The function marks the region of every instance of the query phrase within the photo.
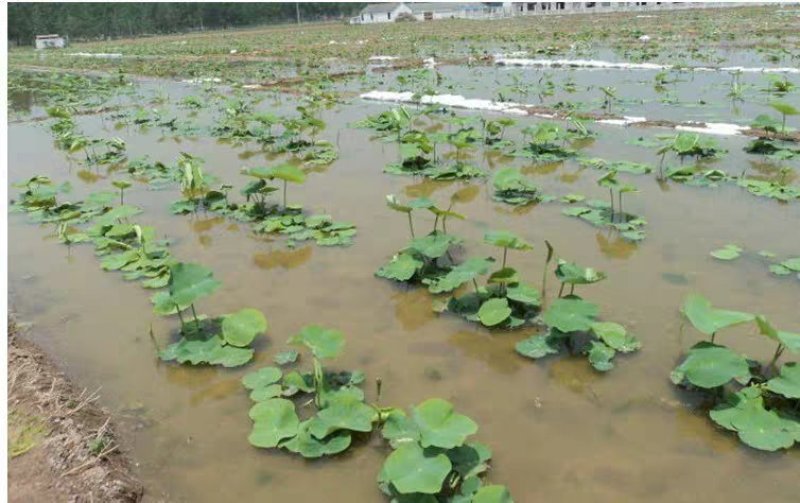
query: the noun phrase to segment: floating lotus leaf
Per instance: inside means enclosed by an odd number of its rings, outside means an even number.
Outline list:
[[[742,249],[738,246],[734,244],[728,244],[723,247],[714,251],[710,252],[711,256],[720,260],[727,260],[725,261],[733,260],[737,258],[741,255]]]
[[[521,341],[516,344],[515,349],[518,353],[526,357],[534,359],[539,359],[551,354],[555,354],[559,352],[558,339],[548,334],[544,335],[535,335]]]
[[[281,440],[297,435],[300,422],[295,410],[294,402],[279,398],[274,398],[265,401],[256,403],[250,410],[249,415],[254,422],[253,428],[248,438],[251,445],[263,448],[272,448],[277,447]]]
[[[641,343],[628,333],[624,326],[613,322],[596,322],[591,325],[591,331],[607,345],[617,351],[625,353],[635,351],[641,347]]]
[[[289,344],[302,344],[309,348],[315,357],[321,359],[333,358],[339,355],[343,348],[345,343],[343,335],[340,331],[326,328],[316,325],[310,325],[302,328],[300,332],[289,339]]]
[[[792,362],[784,364],[781,368],[780,375],[769,380],[766,386],[772,392],[777,393],[791,399],[800,399],[800,364]]]
[[[800,353],[800,334],[777,330],[770,323],[763,315],[758,315],[755,319],[760,331],[760,333],[786,346],[786,348],[795,353]]]
[[[760,450],[771,451],[790,448],[798,438],[798,423],[789,419],[779,416],[776,412],[765,409],[760,389],[756,387],[751,386],[743,389],[730,397],[727,403],[721,405],[710,412],[710,416],[716,423],[725,428],[737,432],[741,441],[749,446]]]
[[[454,236],[437,232],[434,232],[426,236],[413,239],[409,247],[415,251],[429,258],[434,259],[444,256],[447,252],[450,246],[459,243],[460,239]]]
[[[284,366],[295,362],[299,355],[298,351],[292,349],[278,352],[273,359],[276,364],[280,366]]]
[[[707,335],[711,335],[721,329],[734,325],[754,320],[754,315],[748,313],[733,311],[714,309],[706,298],[698,294],[690,294],[685,298],[683,309],[683,313],[697,330]]]
[[[791,258],[784,261],[779,264],[792,271],[796,272],[800,272],[800,257],[794,257],[796,258]]]
[[[188,363],[194,365],[204,364],[219,365],[226,367],[237,367],[245,364],[251,360],[254,352],[252,349],[231,347],[224,345],[222,340],[218,335],[205,340],[190,340],[183,338],[178,342],[167,347],[158,354],[163,361],[176,361],[181,364]]]
[[[376,273],[377,276],[398,281],[409,281],[424,264],[421,260],[416,259],[411,253],[399,253],[393,257],[391,261],[380,268]]]
[[[307,393],[311,393],[314,391],[313,380],[313,376],[309,374],[301,374],[295,370],[285,375],[282,382],[284,386],[290,390],[294,389],[294,393],[288,391],[286,395],[290,395],[300,391]]]
[[[289,440],[282,443],[281,447],[310,459],[317,458],[324,456],[337,454],[347,449],[350,445],[351,441],[351,437],[349,432],[343,431],[338,432],[323,440],[316,439],[310,432],[309,428],[313,419],[300,423],[297,435]]]
[[[274,398],[280,397],[283,393],[283,387],[279,384],[274,384],[263,387],[257,388],[251,391],[249,397],[252,401],[257,402],[265,401]]]
[[[411,443],[401,446],[388,456],[379,475],[379,482],[390,483],[401,494],[421,493],[426,494],[436,494],[440,492],[444,481],[452,469],[451,462],[445,454],[426,453],[419,445]]]
[[[509,307],[507,299],[503,298],[492,298],[482,303],[482,304],[478,312],[478,317],[483,325],[490,327],[497,325],[508,319],[512,312],[511,308]]]
[[[537,289],[529,285],[524,284],[519,284],[508,287],[506,291],[506,297],[510,300],[529,306],[539,307],[541,300],[541,292]]]
[[[267,328],[267,321],[263,314],[259,310],[251,308],[245,308],[235,313],[227,315],[223,318],[222,325],[222,333],[223,337],[228,344],[239,347],[244,347],[249,345],[259,333],[263,333]]]
[[[213,278],[213,272],[209,269],[201,265],[189,263],[177,263],[171,267],[170,272],[169,292],[172,302],[179,305],[188,305],[193,303],[198,299],[214,292],[221,283]]]
[[[505,230],[498,230],[496,231],[489,231],[484,236],[484,242],[495,246],[517,250],[529,250],[533,248],[533,246],[512,232]]]
[[[400,445],[411,442],[417,443],[420,438],[419,428],[415,422],[405,414],[405,412],[399,409],[392,409],[386,418],[381,432],[383,437],[388,440],[393,448],[397,448]]]
[[[252,390],[271,385],[280,381],[282,374],[281,370],[275,367],[265,367],[257,371],[246,374],[242,379],[242,383],[245,388]]]
[[[309,426],[309,430],[314,437],[321,439],[338,430],[346,430],[368,432],[372,430],[372,424],[376,419],[376,410],[352,395],[340,395],[329,401],[328,406],[319,411],[317,415]]]
[[[599,311],[598,307],[594,304],[590,303],[578,298],[561,298],[555,300],[543,315],[543,320],[548,326],[553,327],[564,333],[578,331],[585,331],[590,329]]]
[[[513,503],[514,501],[508,489],[502,485],[488,485],[480,488],[475,494],[472,500],[472,503]]]
[[[459,265],[454,267],[445,275],[430,281],[429,282],[428,288],[431,293],[438,293],[449,292],[454,290],[463,284],[487,273],[489,268],[494,261],[492,257],[486,258],[472,258]]]
[[[671,378],[674,384],[680,384],[685,380],[695,386],[708,389],[724,385],[733,379],[745,382],[750,379],[750,371],[746,359],[742,356],[726,347],[703,341],[691,348],[685,360],[672,371]]]
[[[465,444],[449,450],[445,453],[450,460],[453,466],[453,470],[460,475],[462,479],[467,479],[476,477],[489,469],[489,461],[492,457],[492,451],[486,446],[476,442]]]
[[[601,372],[604,372],[610,370],[614,367],[612,360],[616,351],[602,342],[595,341],[591,341],[591,346],[588,355],[589,361],[593,368]]]
[[[574,263],[559,259],[555,270],[555,274],[559,281],[570,284],[591,284],[602,280],[606,278],[606,274],[591,268],[584,268]]]
[[[420,431],[420,442],[423,447],[437,447],[448,449],[462,445],[467,437],[477,432],[478,428],[477,424],[467,416],[456,413],[451,403],[445,400],[434,398],[425,401],[414,408],[412,416]]]

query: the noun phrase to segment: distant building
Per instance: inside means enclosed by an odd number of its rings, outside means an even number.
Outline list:
[[[754,4],[747,2],[470,2],[458,3],[436,2],[396,2],[369,4],[358,15],[350,19],[350,24],[362,24],[394,22],[400,17],[410,16],[419,21],[425,21],[441,19],[489,19],[525,15],[587,13],[670,10],[676,9],[723,7],[731,7]]]
[[[62,37],[57,34],[49,34],[47,35],[40,35],[36,36],[35,43],[35,47],[37,50],[55,48],[63,48],[67,46],[67,41],[65,37]]]

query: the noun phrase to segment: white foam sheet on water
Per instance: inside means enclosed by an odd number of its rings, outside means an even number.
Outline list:
[[[98,58],[111,59],[122,58],[124,54],[118,53],[95,53],[80,52],[76,53],[70,53],[69,56],[85,57]]]
[[[416,99],[414,92],[399,92],[374,90],[360,95],[362,99],[387,102],[431,104],[475,110],[480,110],[526,116],[530,115],[538,118],[553,119],[555,115],[543,113],[529,113],[527,108],[534,106],[512,102],[498,102],[482,99],[472,99],[457,95],[444,94],[440,95],[424,95]],[[682,125],[675,125],[673,129],[707,134],[722,135],[740,135],[749,127],[728,123],[690,123]],[[620,119],[599,119],[596,123],[619,126],[625,126],[648,121],[646,117],[630,116],[624,116]]]
[[[746,67],[738,66],[714,68],[710,67],[676,67],[672,65],[667,65],[652,63],[640,63],[612,62],[600,60],[568,59],[535,59],[515,57],[510,57],[503,55],[494,55],[495,64],[505,66],[557,67],[600,69],[643,70],[665,70],[676,69],[692,71],[760,73],[787,73],[800,74],[800,68],[792,67]]]

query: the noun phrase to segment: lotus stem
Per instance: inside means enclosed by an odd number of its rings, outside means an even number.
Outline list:
[[[433,232],[435,232],[437,229],[439,219],[439,215],[436,215],[433,228]]]
[[[286,208],[287,204],[287,186],[288,184],[286,180],[284,180],[283,195],[283,203],[284,209]]]
[[[618,212],[620,216],[623,220],[624,222],[624,215],[622,201],[622,192],[618,192]]]
[[[779,343],[773,356],[773,357],[768,366],[768,368],[773,368],[775,364],[782,354],[785,349],[785,346],[781,343]]]
[[[575,287],[575,283],[571,284],[570,292],[569,295],[573,295]]]
[[[120,205],[124,205],[124,189],[120,189]]]
[[[379,378],[376,378],[376,392],[377,396],[376,399],[376,403],[380,403],[382,391],[382,380],[379,376]]]
[[[715,332],[711,334],[711,343],[714,343],[715,339],[716,332]]]
[[[508,248],[506,247],[504,247],[503,257],[502,266],[503,270],[506,266],[507,252]]]
[[[153,327],[151,323],[149,330],[149,335],[152,342],[155,348],[157,355],[160,351],[160,348],[156,339],[154,335]]]
[[[561,298],[562,296],[565,284],[564,282],[561,282],[561,284],[558,295],[558,298]]]
[[[177,303],[175,303],[175,307],[181,324],[181,333],[183,333],[185,323],[180,307]]]
[[[196,328],[198,331],[199,333],[200,327],[200,323],[197,317],[197,315],[193,303],[190,305],[193,317],[195,322]]]
[[[479,288],[479,287],[476,280],[473,277],[472,281],[475,289],[476,294],[478,292]]]
[[[416,238],[415,237],[412,217],[410,212],[407,213],[409,225],[412,239]]]
[[[610,186],[609,188],[611,207],[611,218],[612,224],[614,221],[614,216],[615,214],[614,209],[614,205],[613,190]]]

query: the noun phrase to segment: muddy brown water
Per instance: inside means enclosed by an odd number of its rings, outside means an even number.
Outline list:
[[[100,390],[104,402],[121,416],[151,500],[165,497],[173,501],[384,501],[375,480],[388,451],[377,435],[359,442],[340,457],[310,462],[276,450],[259,450],[248,445],[250,402],[238,379],[248,371],[266,364],[303,325],[315,323],[341,329],[347,336],[345,352],[331,367],[365,371],[367,396],[374,399],[374,378],[383,379],[383,404],[409,407],[431,397],[446,398],[481,425],[476,438],[494,451],[490,481],[508,485],[517,501],[765,501],[796,502],[800,449],[778,454],[761,453],[743,447],[734,436],[716,428],[691,395],[678,392],[668,379],[670,371],[699,335],[683,324],[678,309],[687,292],[701,292],[719,306],[762,313],[786,330],[800,330],[800,300],[797,277],[773,277],[755,253],[764,248],[784,257],[800,255],[800,205],[757,198],[736,187],[697,188],[671,184],[662,189],[651,175],[621,175],[641,190],[626,199],[626,209],[647,219],[647,239],[634,245],[562,213],[557,202],[516,210],[492,200],[489,181],[431,182],[383,174],[382,167],[397,158],[396,145],[371,139],[371,132],[346,125],[389,106],[356,101],[324,113],[329,126],[321,136],[337,143],[341,157],[330,166],[311,175],[304,186],[289,186],[289,200],[358,225],[356,241],[350,248],[325,248],[310,244],[288,249],[282,239],[252,235],[247,227],[212,215],[174,216],[167,206],[179,196],[176,190],[155,191],[140,183],[126,191],[126,201],[145,209],[137,221],[155,226],[159,236],[169,237],[174,257],[210,266],[223,286],[198,306],[203,313],[220,314],[251,306],[265,312],[270,330],[257,344],[256,361],[244,369],[191,368],[158,362],[148,334],[151,326],[160,345],[168,342],[177,321],[153,316],[147,290],[101,270],[90,246],[58,245],[51,226],[37,226],[16,213],[9,217],[9,290],[11,307],[35,327],[30,335],[53,355],[79,385]],[[616,369],[604,376],[593,371],[584,357],[557,356],[536,363],[518,356],[512,347],[533,330],[491,332],[452,316],[432,313],[430,295],[420,289],[399,287],[372,274],[409,239],[405,217],[386,209],[384,195],[428,196],[444,206],[459,189],[466,200],[453,207],[468,219],[449,222],[448,229],[466,238],[466,256],[498,255],[480,239],[487,228],[509,228],[535,243],[534,253],[509,253],[509,263],[536,285],[541,277],[545,238],[553,244],[558,256],[608,272],[608,280],[577,291],[600,306],[602,318],[623,323],[644,342],[641,352],[616,358]],[[173,140],[127,128],[117,130],[94,115],[78,120],[88,136],[122,136],[133,158],[143,154],[171,163],[182,150],[205,158],[207,171],[240,187],[245,181],[239,167],[268,164],[266,157],[207,138]],[[94,190],[113,190],[103,173],[84,173],[54,148],[46,123],[20,123],[9,125],[9,181],[14,182],[39,173],[72,182],[74,200]],[[472,160],[490,170],[507,164],[521,166],[550,194],[580,193],[602,199],[607,194],[594,183],[600,172],[570,163],[532,167],[521,160],[483,157],[478,151]],[[624,140],[660,132],[597,126],[600,137],[583,152],[608,159],[655,162],[654,150],[626,145]],[[724,336],[725,342],[754,358],[767,358],[773,349],[750,330],[735,330]],[[720,138],[720,143],[731,151],[716,166],[735,173],[759,158],[742,154],[743,138]],[[713,260],[708,251],[735,242],[748,251],[734,263]],[[172,96],[187,92],[185,86],[163,84]],[[431,217],[416,216],[417,229],[432,225]],[[550,276],[550,296],[556,295],[557,282]]]

